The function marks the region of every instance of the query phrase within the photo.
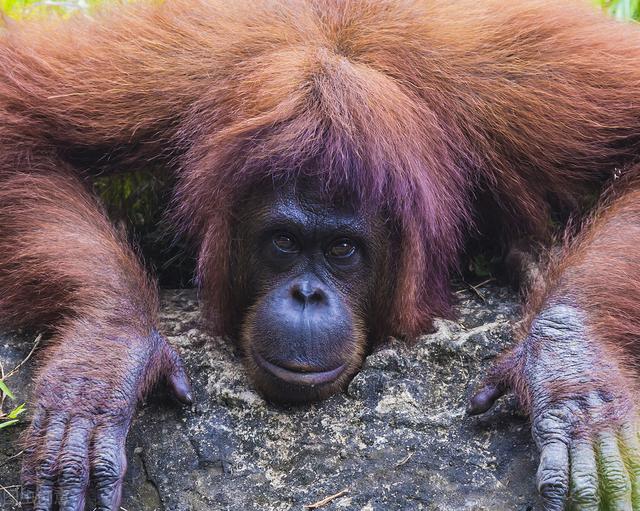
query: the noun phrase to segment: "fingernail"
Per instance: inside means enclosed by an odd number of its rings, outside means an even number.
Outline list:
[[[193,398],[191,386],[182,373],[177,375],[172,375],[170,379],[171,386],[174,394],[176,398],[185,404],[189,405],[193,403]]]

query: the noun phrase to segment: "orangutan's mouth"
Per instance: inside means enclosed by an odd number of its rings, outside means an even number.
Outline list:
[[[336,368],[329,370],[321,370],[317,371],[311,370],[295,370],[277,365],[267,360],[259,354],[256,350],[252,350],[254,359],[259,367],[273,376],[285,382],[292,384],[311,386],[321,385],[335,381],[345,369],[346,364],[342,364]]]

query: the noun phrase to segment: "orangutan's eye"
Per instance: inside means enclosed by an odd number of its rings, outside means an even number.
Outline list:
[[[298,252],[299,248],[297,243],[294,238],[290,234],[286,233],[277,233],[273,239],[273,243],[276,248],[280,251],[289,254]]]
[[[356,248],[353,242],[348,239],[344,238],[336,241],[329,247],[328,254],[331,258],[340,259],[344,260],[353,256],[356,251]]]

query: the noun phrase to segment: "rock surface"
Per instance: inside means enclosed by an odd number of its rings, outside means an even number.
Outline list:
[[[538,507],[534,481],[536,454],[526,419],[518,413],[512,399],[506,399],[482,418],[465,417],[464,407],[472,389],[497,353],[511,341],[511,326],[519,311],[515,297],[503,288],[486,287],[477,294],[460,292],[459,321],[438,321],[438,330],[408,347],[394,340],[367,358],[366,363],[345,392],[318,404],[288,408],[268,404],[251,388],[238,355],[231,343],[207,336],[200,328],[197,303],[193,291],[166,291],[163,312],[163,331],[182,353],[193,381],[197,403],[188,410],[170,402],[160,390],[141,410],[128,438],[129,468],[122,507],[127,511],[148,510],[299,510],[326,497],[345,491],[320,509],[327,510],[532,510]],[[12,497],[17,491],[20,458],[16,441],[23,424],[0,431],[0,510],[19,509]],[[0,337],[0,359],[6,373],[29,353],[32,341],[16,335]],[[29,407],[29,378],[34,364],[28,363],[6,382]]]

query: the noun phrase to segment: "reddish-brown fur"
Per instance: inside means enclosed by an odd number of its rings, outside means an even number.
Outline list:
[[[93,337],[89,352],[104,353],[114,336],[147,337],[155,326],[156,295],[135,255],[105,218],[81,181],[94,173],[136,169],[158,159],[173,169],[179,178],[172,207],[178,226],[192,236],[198,248],[198,279],[214,331],[230,332],[235,321],[229,266],[234,203],[266,181],[290,185],[308,176],[321,183],[328,200],[348,198],[364,215],[380,215],[399,241],[387,279],[383,333],[413,336],[430,327],[433,317],[450,313],[449,278],[466,238],[485,221],[502,230],[501,242],[523,235],[545,240],[550,233],[550,210],[557,205],[571,212],[587,190],[601,186],[621,171],[627,185],[603,206],[550,272],[530,308],[533,317],[553,294],[567,295],[586,313],[593,341],[619,365],[621,383],[631,385],[622,356],[640,334],[639,285],[640,258],[633,254],[640,241],[640,199],[633,165],[640,152],[640,28],[611,20],[582,3],[535,0],[518,2],[461,0],[453,7],[449,1],[334,0],[276,1],[169,0],[161,5],[132,5],[89,18],[23,24],[0,31],[0,323],[10,325],[44,323],[54,327],[59,339]],[[528,391],[519,371],[508,374],[526,404]],[[97,362],[86,371],[113,382]],[[135,390],[148,387],[159,375],[158,369],[144,374],[149,381]],[[503,367],[520,367],[512,354],[503,358]],[[61,357],[51,350],[49,366]]]
[[[632,167],[611,185],[593,214],[581,225],[577,234],[575,228],[568,229],[562,250],[549,255],[544,271],[529,293],[524,319],[519,323],[518,337],[525,338],[538,314],[549,303],[560,298],[576,305],[585,313],[588,342],[598,344],[605,358],[614,361],[618,369],[615,373],[605,374],[606,382],[614,387],[629,388],[636,395],[639,390],[637,376],[640,355],[637,342],[640,337],[640,316],[637,309],[640,298],[640,285],[637,277],[640,273],[640,256],[637,248],[640,244],[640,184],[636,167]],[[530,394],[522,369],[526,349],[521,345],[504,354],[496,367],[496,375],[514,390],[526,410],[530,409]],[[584,393],[588,389],[580,388],[579,381],[571,386],[554,389],[556,393],[566,396]]]
[[[635,27],[615,23],[586,8],[549,2],[462,2],[455,15],[447,2],[282,2],[276,10],[270,3],[192,2],[128,8],[91,21],[38,23],[3,33],[0,64],[4,78],[0,86],[2,165],[6,172],[41,158],[63,159],[86,148],[108,156],[114,147],[124,147],[125,157],[115,158],[117,169],[134,167],[152,158],[168,158],[181,174],[175,202],[184,226],[200,241],[199,279],[223,329],[229,288],[226,277],[230,209],[235,196],[261,178],[292,179],[311,161],[331,192],[348,192],[363,205],[383,208],[403,235],[389,331],[412,335],[426,328],[434,315],[448,312],[448,276],[474,213],[474,195],[488,192],[500,207],[500,221],[509,232],[545,233],[550,202],[572,203],[587,183],[603,180],[638,153],[639,106],[633,100],[634,85],[640,82],[640,40]],[[18,302],[2,300],[3,309],[22,308]]]

